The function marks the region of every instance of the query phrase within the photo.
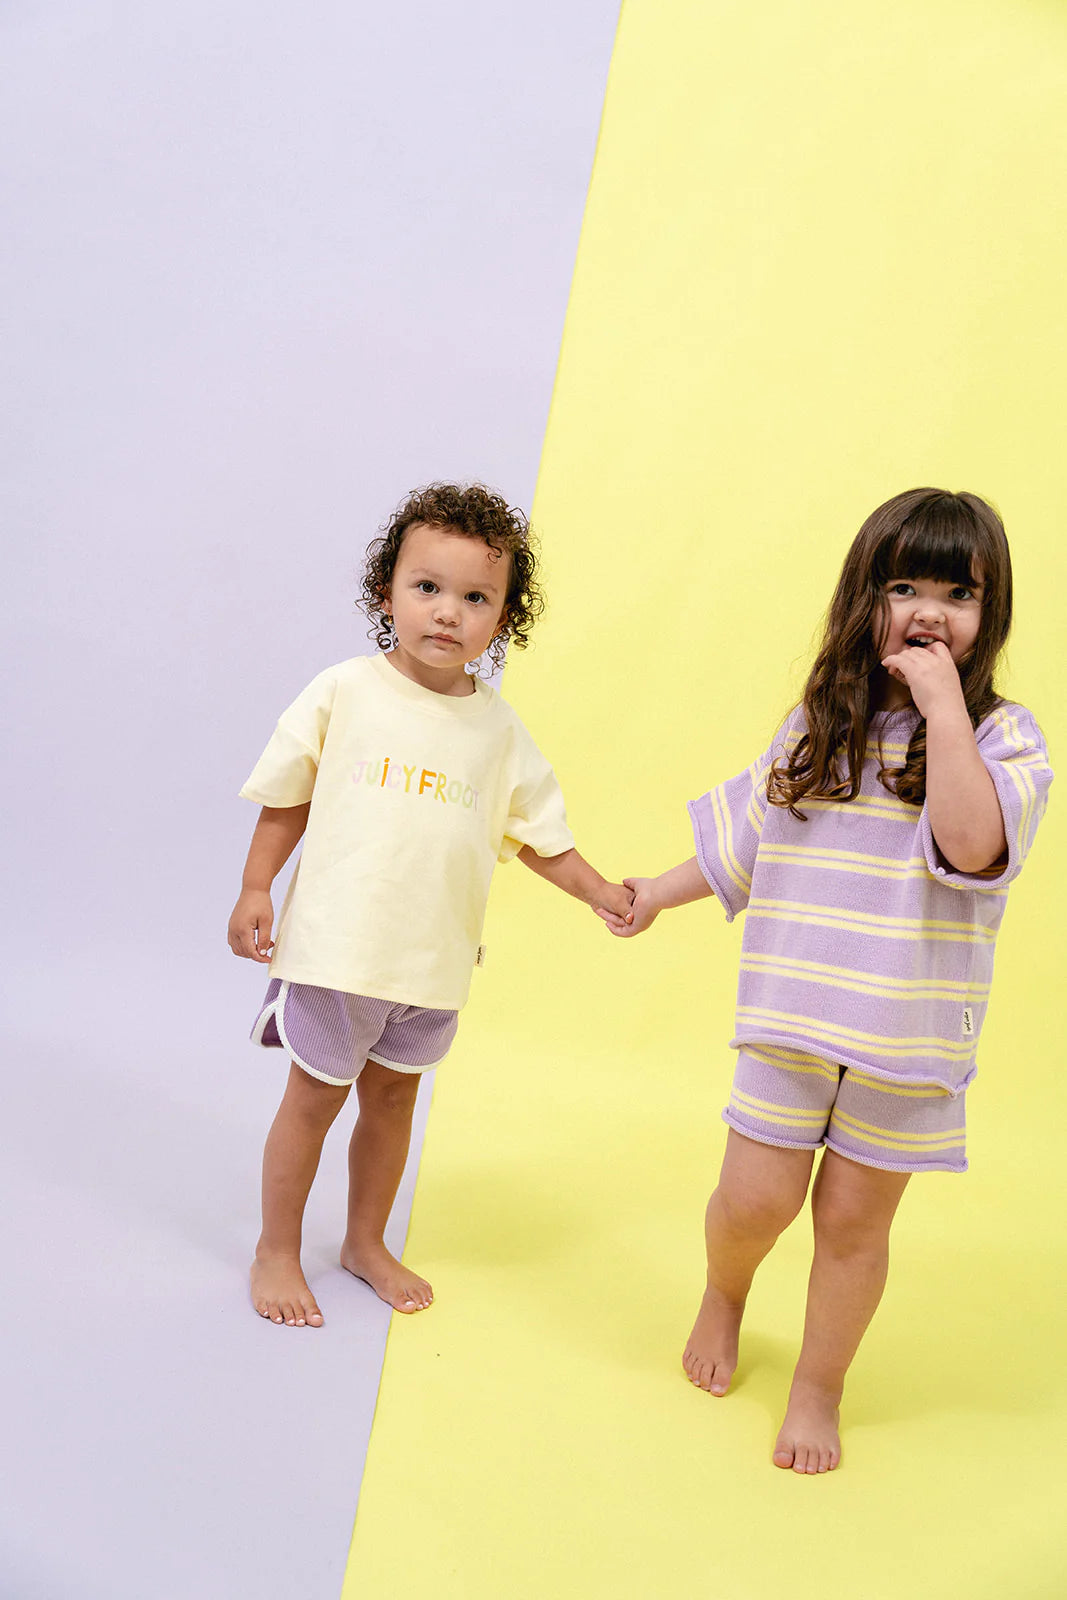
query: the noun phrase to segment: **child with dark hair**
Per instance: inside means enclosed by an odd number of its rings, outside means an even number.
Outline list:
[[[405,1164],[420,1073],[441,1062],[454,1036],[473,967],[482,961],[481,930],[493,865],[517,855],[526,865],[621,929],[632,900],[631,891],[605,881],[575,850],[556,777],[513,711],[474,669],[481,658],[500,666],[507,640],[522,648],[542,604],[526,517],[483,487],[436,484],[410,495],[369,550],[362,602],[383,653],[346,661],[321,673],[285,712],[241,794],[262,806],[228,933],[233,953],[270,966],[270,983],[251,1037],[263,1045],[284,1048],[293,1059],[284,1096],[266,1143],[263,1172],[263,1227],[250,1277],[253,1302],[260,1316],[291,1326],[320,1326],[323,1319],[300,1263],[302,1218],[326,1133],[355,1083],[360,1109],[351,1141],[349,1211],[340,1262],[396,1310],[411,1313],[431,1304],[432,1287],[385,1249],[384,1232]],[[273,939],[272,882],[302,837],[304,846]]]
[[[993,508],[975,496],[920,488],[894,497],[868,517],[847,555],[803,700],[751,768],[690,805],[697,855],[657,878],[623,880],[636,893],[631,921],[608,925],[621,937],[646,930],[661,910],[715,894],[730,918],[747,909],[733,1046],[738,1052],[722,1172],[706,1212],[707,1283],[682,1363],[693,1384],[724,1396],[736,1365],[741,1318],[755,1269],[805,1202],[816,1150],[825,1147],[812,1192],[814,1249],[802,1346],[772,1460],[799,1473],[827,1472],[840,1462],[838,1411],[846,1373],[885,1287],[890,1225],[912,1172],[964,1170],[964,1102],[990,990],[994,945],[1008,890],[1034,839],[1052,776],[1042,735],[1030,713],[996,694],[992,676],[1012,620],[1011,564],[1004,529]]]

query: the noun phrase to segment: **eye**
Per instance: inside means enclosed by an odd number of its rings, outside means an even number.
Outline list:
[[[480,591],[469,591],[465,597],[466,600],[475,604],[482,604],[487,603],[486,597]]]
[[[974,599],[975,597],[972,591],[964,586],[955,586],[950,593],[949,598],[954,601],[961,602]]]
[[[887,592],[891,595],[899,597],[905,597],[914,594],[914,589],[911,583],[904,581],[898,581],[889,585]]]
[[[418,592],[425,594],[437,593],[437,586],[430,580],[419,580],[416,586]]]

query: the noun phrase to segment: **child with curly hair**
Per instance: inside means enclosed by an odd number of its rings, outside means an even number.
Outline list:
[[[286,1050],[292,1060],[285,1093],[266,1142],[263,1170],[263,1225],[251,1272],[252,1301],[260,1316],[288,1326],[322,1326],[322,1316],[300,1261],[303,1213],[327,1131],[356,1083],[359,1112],[351,1140],[348,1221],[340,1261],[394,1309],[409,1314],[430,1306],[432,1286],[386,1250],[384,1232],[404,1168],[420,1074],[444,1059],[475,967],[482,960],[481,929],[494,864],[514,857],[621,929],[633,899],[629,890],[606,881],[575,850],[555,775],[514,712],[471,666],[483,658],[501,666],[507,642],[522,648],[543,605],[526,517],[484,487],[435,484],[409,495],[369,551],[362,598],[380,653],[330,666],[288,707],[241,794],[262,806],[227,934],[234,954],[270,965],[270,980],[252,1040]],[[272,882],[302,837],[304,846],[272,940]]]

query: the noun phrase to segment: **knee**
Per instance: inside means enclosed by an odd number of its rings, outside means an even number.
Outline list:
[[[790,1193],[768,1188],[740,1189],[720,1185],[711,1202],[718,1205],[723,1222],[731,1231],[744,1236],[776,1237],[795,1220],[803,1204],[803,1195],[796,1197]]]
[[[412,1116],[419,1088],[420,1073],[396,1074],[388,1079],[373,1077],[365,1070],[358,1080],[358,1094],[361,1112],[389,1118],[408,1119]]]
[[[888,1227],[880,1217],[874,1217],[859,1205],[838,1199],[832,1201],[817,1196],[813,1210],[816,1247],[838,1258],[863,1257],[879,1258],[886,1253],[888,1246]]]

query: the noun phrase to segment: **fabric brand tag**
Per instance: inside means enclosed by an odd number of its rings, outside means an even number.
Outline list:
[[[480,944],[477,950],[475,963],[476,967],[481,967],[485,965],[486,947],[484,944]]]
[[[962,1025],[961,1032],[964,1037],[969,1038],[974,1036],[974,1026],[973,1011],[971,1007],[964,1007],[962,1014]]]

